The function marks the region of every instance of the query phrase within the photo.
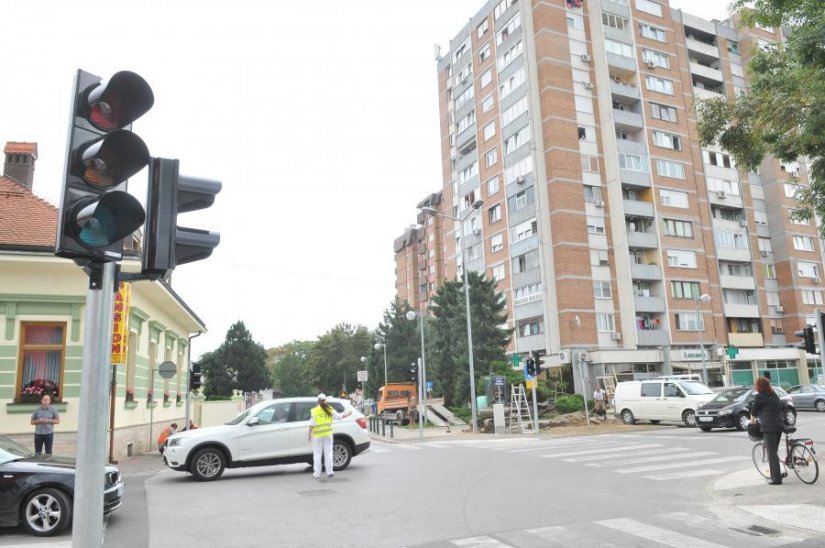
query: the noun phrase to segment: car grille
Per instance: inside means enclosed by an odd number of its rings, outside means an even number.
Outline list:
[[[119,481],[120,477],[119,471],[113,471],[111,472],[107,472],[105,476],[105,485],[110,486],[115,484]]]

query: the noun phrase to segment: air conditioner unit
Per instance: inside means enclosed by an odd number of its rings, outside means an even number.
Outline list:
[[[739,219],[739,222],[740,226],[745,227],[749,226],[746,219]]]
[[[569,364],[571,360],[571,352],[568,350],[561,350],[559,353],[559,359],[562,364]]]
[[[473,234],[476,236],[480,236],[482,232],[481,229],[477,228],[475,229],[473,229]]]
[[[760,256],[763,257],[767,257],[768,255],[768,251],[764,250],[760,250]]]
[[[581,54],[580,58],[582,62],[587,63],[591,62],[591,58],[588,54],[584,53],[586,54]]]
[[[616,341],[621,340],[622,336],[620,332],[613,332],[611,335],[612,340]]]
[[[519,176],[515,179],[515,183],[520,185],[525,183],[525,177],[523,176]]]
[[[780,305],[776,305],[775,308],[775,312],[779,313],[783,313],[784,311],[784,307]]]
[[[725,191],[717,191],[717,197],[720,199],[725,199],[727,196]]]
[[[585,89],[590,90],[594,89],[594,84],[590,82],[584,82],[583,85]]]
[[[652,61],[647,61],[646,64],[647,68],[652,69],[656,68],[658,66]]]
[[[600,208],[604,208],[605,206],[605,202],[603,201],[598,201],[594,202],[595,207]]]
[[[586,362],[587,360],[587,356],[586,352],[581,352],[577,354],[577,361],[582,362]]]

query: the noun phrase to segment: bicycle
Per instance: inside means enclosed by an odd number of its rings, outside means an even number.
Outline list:
[[[797,476],[803,483],[812,484],[818,480],[819,470],[816,455],[812,440],[808,438],[793,439],[789,436],[797,431],[796,427],[784,426],[783,431],[785,438],[785,458],[782,460],[780,452],[780,465],[782,469],[782,477],[787,477],[787,468],[793,469]],[[754,445],[752,452],[753,462],[758,472],[766,479],[771,479],[767,449],[763,439]]]

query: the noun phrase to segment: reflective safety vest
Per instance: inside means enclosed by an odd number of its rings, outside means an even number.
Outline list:
[[[311,412],[315,422],[313,430],[313,437],[328,437],[332,435],[332,426],[333,416],[326,413],[320,405],[319,405],[311,409]]]

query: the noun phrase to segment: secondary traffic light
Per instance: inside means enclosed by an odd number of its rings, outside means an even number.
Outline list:
[[[541,372],[541,367],[544,362],[542,352],[538,350],[532,350],[531,353],[533,360],[535,364],[535,376]]]
[[[536,376],[536,363],[532,357],[528,357],[525,362],[525,370],[528,377],[532,378]]]
[[[191,365],[192,368],[190,372],[189,390],[192,391],[199,389],[202,385],[202,373],[200,364],[196,362],[192,362]]]
[[[58,222],[55,253],[60,256],[75,259],[82,263],[116,261],[122,258],[122,240],[144,225],[145,213],[139,201],[125,191],[126,180],[146,166],[149,160],[149,152],[144,142],[127,128],[152,107],[154,100],[153,92],[144,79],[133,72],[123,71],[116,73],[107,81],[78,69],[73,92],[69,136]]]
[[[418,365],[414,363],[413,363],[409,369],[408,371],[409,373],[409,380],[412,381],[417,382],[418,378]]]
[[[794,335],[803,339],[803,341],[796,344],[795,347],[800,348],[804,348],[808,354],[817,354],[814,333],[814,326],[808,326],[803,329],[795,331]]]
[[[214,232],[177,226],[177,217],[179,213],[209,208],[214,202],[215,196],[222,188],[221,182],[184,176],[179,175],[179,160],[173,159],[153,158],[150,163],[147,199],[147,215],[143,246],[142,265],[142,273],[154,278],[163,278],[178,265],[207,258],[220,241],[220,235]]]

